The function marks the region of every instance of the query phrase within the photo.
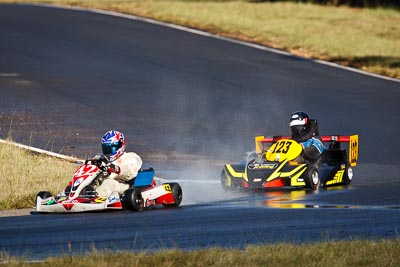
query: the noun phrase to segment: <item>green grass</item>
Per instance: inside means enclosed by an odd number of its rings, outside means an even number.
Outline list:
[[[44,1],[8,0],[0,0],[0,2],[36,2],[87,7],[114,11],[142,16],[199,29],[226,36],[285,50],[298,55],[326,60],[380,74],[392,77],[400,78],[400,11],[393,9],[378,9],[338,7],[286,2],[265,2],[259,3],[248,1],[196,1],[174,0],[83,0],[48,0]]]
[[[243,250],[214,248],[189,252],[180,250],[166,250],[155,253],[113,253],[105,251],[96,251],[84,256],[65,256],[57,258],[53,257],[47,259],[43,262],[35,264],[29,263],[24,263],[22,259],[8,258],[5,254],[0,260],[7,261],[9,266],[83,266],[87,267],[91,266],[102,267],[110,266],[117,267],[136,266],[140,267],[151,266],[225,266],[233,267],[255,266],[281,266],[290,267],[307,266],[311,267],[316,266],[322,266],[326,267],[335,266],[400,266],[400,257],[397,255],[400,250],[400,239],[395,240],[365,241],[358,240],[350,241],[323,242],[319,243],[297,245],[284,243],[271,245],[253,246],[248,246]]]
[[[74,172],[77,166],[74,164],[48,157],[31,153],[25,150],[10,145],[0,144],[0,158],[2,162],[0,165],[0,183],[2,188],[0,191],[0,210],[27,208],[34,207],[34,201],[37,193],[42,190],[49,191],[55,194],[62,190],[68,183],[71,179]]]

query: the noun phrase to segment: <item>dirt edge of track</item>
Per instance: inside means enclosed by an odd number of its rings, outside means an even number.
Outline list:
[[[7,210],[0,210],[0,217],[4,217],[21,216],[30,215],[30,212],[33,211],[33,208],[25,208],[25,209]]]

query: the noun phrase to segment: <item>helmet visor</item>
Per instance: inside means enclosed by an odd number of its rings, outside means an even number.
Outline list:
[[[291,131],[293,139],[294,138],[299,138],[306,134],[307,133],[306,128],[304,125],[294,125],[296,126],[291,126]]]
[[[111,155],[117,152],[119,148],[121,148],[122,145],[121,142],[117,142],[115,143],[106,143],[102,144],[102,151],[104,155]]]

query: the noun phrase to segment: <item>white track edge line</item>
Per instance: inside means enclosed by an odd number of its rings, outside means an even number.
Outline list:
[[[18,143],[13,142],[2,139],[0,139],[0,143],[16,146],[16,147],[40,154],[44,154],[49,156],[58,158],[64,160],[74,163],[80,164],[84,162],[84,160],[69,156],[53,152],[48,151],[43,149],[37,148],[31,146],[25,145]]]

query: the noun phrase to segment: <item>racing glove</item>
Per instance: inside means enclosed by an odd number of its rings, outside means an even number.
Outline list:
[[[107,166],[109,168],[107,169],[109,174],[114,173],[119,174],[121,170],[120,171],[120,167],[115,165],[111,163]]]

